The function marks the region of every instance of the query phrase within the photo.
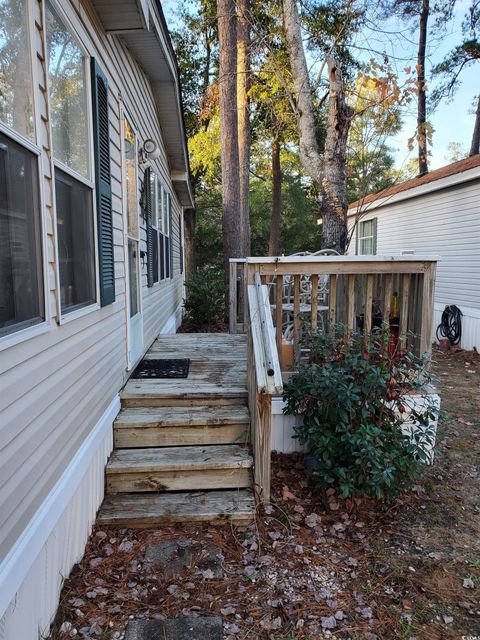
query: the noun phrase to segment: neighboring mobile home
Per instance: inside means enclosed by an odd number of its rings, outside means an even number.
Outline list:
[[[445,305],[456,305],[463,312],[462,323],[463,333],[460,345],[466,349],[480,348],[480,156],[476,155],[430,172],[426,175],[393,186],[381,192],[370,195],[348,207],[350,228],[357,222],[350,245],[349,253],[359,255],[438,255],[438,262],[435,291],[434,328],[439,324]]]
[[[80,558],[103,494],[104,466],[112,448],[112,423],[120,407],[118,394],[131,370],[159,333],[174,332],[181,320],[183,292],[183,211],[193,206],[177,69],[160,3],[156,0],[0,0],[0,640],[36,640],[48,627],[57,605],[62,578]]]

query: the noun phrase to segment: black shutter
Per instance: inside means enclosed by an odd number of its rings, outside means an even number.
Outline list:
[[[101,307],[113,303],[115,299],[115,280],[114,261],[111,182],[110,159],[109,121],[108,110],[108,80],[92,57],[91,64],[93,117],[93,128],[95,163],[95,176],[99,264],[100,300]]]
[[[147,244],[147,286],[152,287],[154,283],[155,249],[154,237],[155,237],[154,229],[152,225],[153,219],[153,209],[151,185],[151,169],[147,167],[144,173],[144,196],[146,220]]]
[[[172,209],[171,196],[172,195],[168,194],[168,202],[169,236],[169,251],[168,255],[169,265],[169,277],[173,279],[173,237],[172,214]]]

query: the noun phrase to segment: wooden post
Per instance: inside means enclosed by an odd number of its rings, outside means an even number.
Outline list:
[[[237,284],[237,263],[230,260],[229,267],[229,332],[232,334],[237,333],[237,297],[238,293]]]
[[[255,426],[253,448],[254,446],[254,485],[260,501],[264,504],[269,503],[270,499],[271,457],[271,435],[272,397],[268,394],[258,394],[257,392],[254,413],[254,418]]]
[[[389,273],[384,276],[384,285],[383,306],[382,311],[383,321],[384,325],[389,326],[390,314],[390,309],[391,301],[393,290],[393,274]]]
[[[318,286],[319,278],[318,274],[313,274],[311,277],[311,325],[312,331],[316,331],[318,322]]]
[[[364,316],[364,333],[365,343],[367,344],[369,340],[372,328],[372,310],[373,296],[374,274],[367,274],[366,298]]]
[[[402,281],[402,297],[400,315],[400,321],[399,338],[400,348],[404,349],[406,345],[406,339],[408,327],[409,294],[410,290],[410,274],[403,274]]]
[[[346,332],[350,332],[354,329],[355,309],[355,274],[348,274],[347,295],[347,320],[345,328]]]
[[[337,274],[333,274],[329,276],[329,323],[334,324],[336,320],[336,308],[337,286]]]
[[[294,352],[295,365],[299,364],[300,346],[299,342],[300,340],[300,281],[301,275],[294,275],[294,296],[293,319]]]
[[[423,277],[422,296],[421,331],[420,332],[420,356],[427,354],[430,359],[431,353],[433,314],[434,298],[434,292],[436,265],[435,263],[429,263],[426,267]]]
[[[277,285],[276,294],[276,337],[277,349],[280,356],[281,353],[283,337],[282,325],[283,315],[283,275],[277,275],[276,280]]]

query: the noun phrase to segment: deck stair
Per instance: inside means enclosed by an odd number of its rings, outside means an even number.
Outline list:
[[[114,424],[114,450],[106,467],[106,497],[98,516],[99,524],[138,527],[150,527],[178,522],[219,521],[229,520],[242,524],[252,521],[255,507],[252,491],[252,474],[253,460],[250,450],[250,418],[247,405],[245,337],[222,334],[179,334],[159,337],[145,357],[191,358],[188,379],[162,380],[129,380],[121,394],[122,408]]]

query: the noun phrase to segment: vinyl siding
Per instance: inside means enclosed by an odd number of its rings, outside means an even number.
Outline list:
[[[154,167],[172,196],[172,218],[174,254],[174,277],[151,288],[146,287],[146,263],[141,267],[145,351],[182,301],[183,279],[179,271],[178,213],[182,211],[172,188],[166,154],[151,86],[146,76],[118,36],[106,36],[90,6],[64,0],[60,4],[76,34],[89,54],[95,57],[109,80],[109,112],[116,299],[113,304],[89,312],[64,324],[58,324],[58,297],[56,273],[52,167],[49,135],[41,4],[33,0],[36,26],[35,45],[37,49],[37,96],[40,109],[40,126],[38,140],[42,147],[43,201],[48,289],[49,331],[0,351],[0,561],[5,557],[62,474],[79,447],[122,386],[127,377],[125,227],[126,222],[123,213],[122,155],[120,114],[122,101],[136,125],[139,141],[152,137],[160,146],[161,154]],[[144,223],[141,219],[141,250],[146,251]],[[143,173],[139,171],[139,197]]]
[[[436,281],[435,305],[443,307],[448,304],[454,304],[460,307],[480,310],[480,178],[474,181],[447,188],[439,188],[433,192],[396,203],[388,204],[368,212],[361,220],[377,219],[377,255],[397,255],[406,250],[412,250],[419,254],[439,255]],[[351,252],[355,252],[356,238],[354,233],[351,245]]]

